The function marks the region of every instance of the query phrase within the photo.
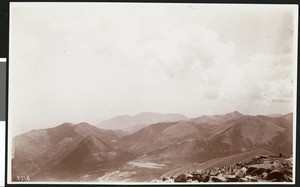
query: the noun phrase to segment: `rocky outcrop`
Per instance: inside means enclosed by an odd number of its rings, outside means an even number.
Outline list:
[[[293,167],[292,158],[287,158],[271,156],[261,155],[263,156],[255,156],[250,160],[246,162],[240,162],[235,164],[220,168],[216,168],[209,170],[200,170],[178,175],[179,176],[164,177],[163,180],[155,181],[153,182],[189,182],[193,183],[202,182],[292,182],[292,169]]]

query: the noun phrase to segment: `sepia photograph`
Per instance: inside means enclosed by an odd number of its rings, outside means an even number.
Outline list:
[[[295,159],[297,76],[298,6],[291,4],[221,4],[187,3],[116,3],[100,2],[86,3],[33,2],[29,3],[11,2],[9,16],[8,120],[7,184],[192,184],[295,184]]]

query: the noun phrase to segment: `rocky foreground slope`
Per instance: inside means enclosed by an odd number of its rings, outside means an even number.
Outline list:
[[[250,160],[246,162],[240,162],[235,164],[220,168],[216,168],[209,170],[201,170],[197,171],[189,172],[175,176],[168,177],[164,177],[160,180],[151,181],[157,183],[163,183],[184,182],[188,183],[215,182],[291,182],[293,181],[292,177],[293,173],[292,168],[292,158],[262,155],[260,156],[255,156]]]

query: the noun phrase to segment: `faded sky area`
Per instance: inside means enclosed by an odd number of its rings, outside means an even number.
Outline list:
[[[102,3],[11,3],[10,22],[9,122],[13,127],[13,135],[36,129],[56,126],[64,122],[78,123],[83,121],[95,125],[106,119],[125,114],[133,115],[142,112],[179,113],[191,117],[209,114],[219,114],[236,111],[247,114],[285,114],[293,111],[293,91],[295,84],[295,55],[294,18],[297,19],[295,6],[264,5],[217,5],[189,4],[158,4],[144,3],[140,4]]]

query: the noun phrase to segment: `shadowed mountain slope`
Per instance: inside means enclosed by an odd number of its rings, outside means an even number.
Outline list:
[[[210,135],[210,130],[204,128],[200,125],[190,122],[173,122],[169,123],[159,123],[150,125],[131,135],[122,137],[118,141],[114,142],[114,145],[119,148],[122,148],[134,153],[139,154],[143,154],[147,152],[179,142],[188,139],[194,138],[201,139],[206,137]]]
[[[19,175],[30,175],[32,180],[37,180],[54,177],[57,180],[68,178],[73,178],[85,171],[86,172],[97,172],[101,174],[106,170],[117,166],[133,158],[133,155],[124,151],[116,150],[109,145],[109,142],[118,138],[118,134],[113,131],[99,129],[86,123],[82,123],[75,125],[66,123],[54,128],[39,130],[35,130],[15,137],[14,142],[15,152],[12,161],[14,173],[13,174],[13,178]]]
[[[182,161],[203,162],[213,158],[222,157],[242,153],[257,149],[263,149],[277,154],[281,153],[290,154],[292,150],[291,148],[292,142],[287,137],[286,132],[287,130],[271,120],[266,119],[259,116],[244,116],[237,119],[229,121],[222,126],[223,130],[205,138],[200,139],[192,136],[191,139],[186,139],[182,141],[174,142],[173,144],[162,147],[155,150],[151,150],[145,155],[147,155],[157,161],[164,161],[173,160]]]

